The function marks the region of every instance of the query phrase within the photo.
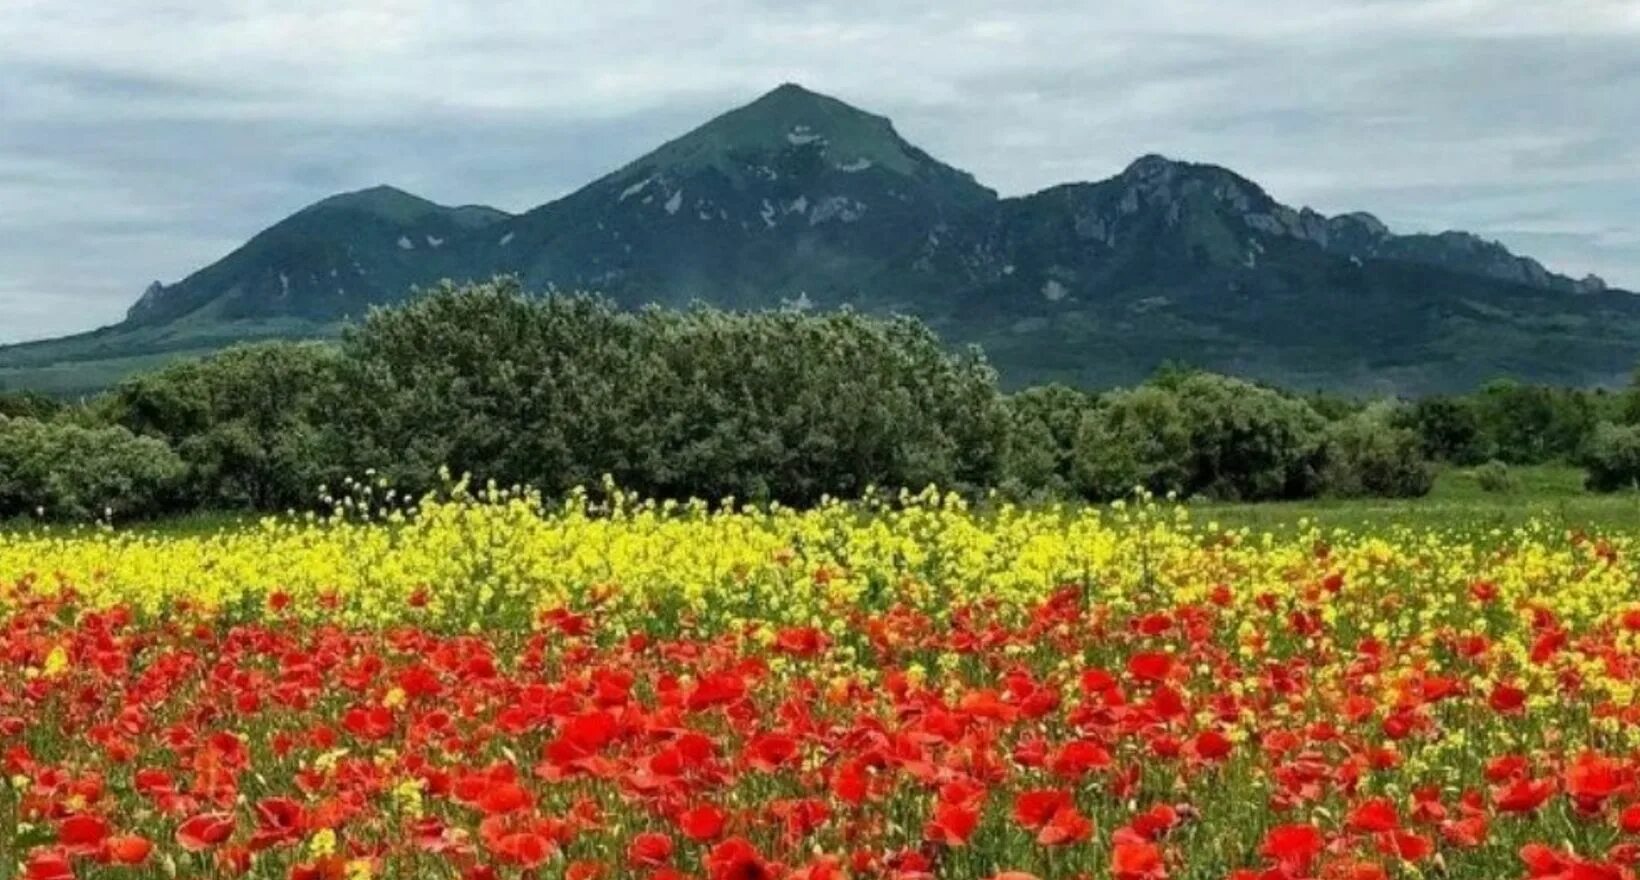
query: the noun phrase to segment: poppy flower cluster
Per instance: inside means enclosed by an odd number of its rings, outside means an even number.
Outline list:
[[[925,515],[813,525],[817,513],[562,522],[606,556],[595,577],[549,584],[546,566],[534,599],[471,620],[449,612],[464,600],[448,579],[399,590],[405,569],[388,555],[371,557],[388,587],[343,580],[331,589],[248,586],[237,602],[202,602],[186,588],[195,543],[177,550],[176,586],[125,601],[128,560],[24,539],[0,550],[1,561],[29,547],[48,552],[39,566],[0,584],[0,875],[36,879],[152,877],[744,880],[1110,879],[1355,880],[1422,876],[1633,880],[1640,856],[1640,619],[1626,544],[1594,537],[1521,534],[1489,545],[1448,535],[1242,535],[1188,527],[1164,510],[1124,514],[1099,526],[1021,513],[991,519],[944,508]],[[683,580],[664,590],[647,562],[653,534],[721,535],[729,563],[703,591]],[[769,521],[860,532],[826,550],[808,539],[764,546]],[[1027,591],[1017,577],[1056,553],[1085,575]],[[1001,580],[994,593],[941,576],[960,563]],[[474,580],[473,608],[516,589]],[[52,565],[72,552],[106,563],[95,573]],[[521,518],[517,544],[483,533],[492,548],[546,540]],[[699,574],[723,563],[680,556],[680,569]],[[736,569],[753,547],[764,562]]]

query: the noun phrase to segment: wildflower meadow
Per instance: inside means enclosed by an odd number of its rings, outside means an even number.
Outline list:
[[[196,534],[44,527],[0,535],[0,877],[65,878],[622,878],[726,880],[857,878],[1332,880],[1427,877],[1629,879],[1640,856],[1640,611],[1634,539],[1532,522],[1520,527],[1230,528],[1187,506],[1143,500],[1108,507],[978,505],[935,493],[791,509],[572,497],[563,503],[496,488]]]

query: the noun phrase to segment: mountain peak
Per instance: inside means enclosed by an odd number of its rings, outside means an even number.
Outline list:
[[[789,81],[741,106],[719,116],[629,165],[625,171],[645,166],[689,172],[712,166],[737,178],[746,163],[772,165],[781,158],[815,154],[829,164],[843,170],[863,170],[874,167],[908,175],[918,173],[920,167],[937,163],[900,137],[890,120]]]
[[[393,186],[385,184],[379,184],[368,188],[337,194],[321,200],[306,208],[304,212],[331,210],[346,210],[357,211],[401,223],[409,223],[427,214],[442,210],[438,204]]]
[[[754,104],[766,101],[795,101],[836,100],[827,96],[809,89],[798,83],[789,81],[780,84],[753,102]]]
[[[1134,160],[1116,177],[1120,180],[1143,184],[1169,181],[1178,178],[1188,177],[1221,181],[1232,181],[1251,187],[1257,186],[1231,169],[1211,163],[1201,163],[1176,159],[1157,153],[1147,153]]]
[[[506,218],[507,213],[485,205],[465,205],[457,207],[448,207],[387,184],[379,184],[368,188],[337,194],[321,200],[298,212],[297,216],[343,212],[360,213],[399,225],[413,225],[435,216],[464,228],[480,228]]]
[[[1121,175],[1125,177],[1138,176],[1151,176],[1178,168],[1184,164],[1157,153],[1147,153],[1132,161],[1124,170]]]

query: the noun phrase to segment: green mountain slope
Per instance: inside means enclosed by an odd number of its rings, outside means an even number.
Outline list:
[[[483,207],[447,208],[387,186],[329,198],[283,220],[220,261],[175,284],[152,286],[120,324],[87,334],[0,349],[0,384],[69,393],[101,387],[126,372],[244,339],[325,336],[372,305],[401,301],[415,285],[517,273],[534,289],[594,289],[630,306],[703,300],[730,307],[851,307],[916,314],[954,341],[982,343],[1010,385],[1052,379],[1097,386],[1134,381],[1169,359],[1300,386],[1413,393],[1465,388],[1498,375],[1569,384],[1617,383],[1640,358],[1640,297],[1607,289],[1596,277],[1574,280],[1467,233],[1399,236],[1367,213],[1330,217],[1281,204],[1255,184],[1223,168],[1145,155],[1116,177],[1006,199],[905,141],[888,120],[789,83],[696,129],[562,199],[516,216]]]
[[[475,263],[520,274],[531,287],[595,288],[625,303],[683,303],[697,298],[728,306],[764,307],[802,298],[826,304],[902,305],[894,291],[863,284],[927,231],[994,205],[995,193],[901,139],[888,120],[788,84],[681,137],[567,197],[497,226],[494,247],[477,252]]]

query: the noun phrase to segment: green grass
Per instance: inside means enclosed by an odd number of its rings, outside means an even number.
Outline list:
[[[118,530],[146,533],[170,537],[187,537],[205,535],[253,526],[262,518],[260,514],[224,511],[198,511],[158,520],[114,524]],[[29,518],[0,519],[0,534],[47,531],[62,535],[99,529],[102,525],[90,523],[45,523]]]
[[[1352,528],[1402,526],[1484,530],[1516,527],[1535,520],[1565,528],[1603,531],[1640,529],[1640,493],[1596,494],[1584,490],[1582,469],[1563,465],[1521,466],[1509,470],[1514,486],[1507,492],[1487,492],[1480,487],[1473,468],[1451,468],[1440,473],[1430,495],[1417,499],[1329,499],[1251,504],[1207,503],[1192,506],[1198,519],[1230,526],[1246,526],[1258,529],[1278,529],[1296,526],[1302,520],[1323,526]]]

